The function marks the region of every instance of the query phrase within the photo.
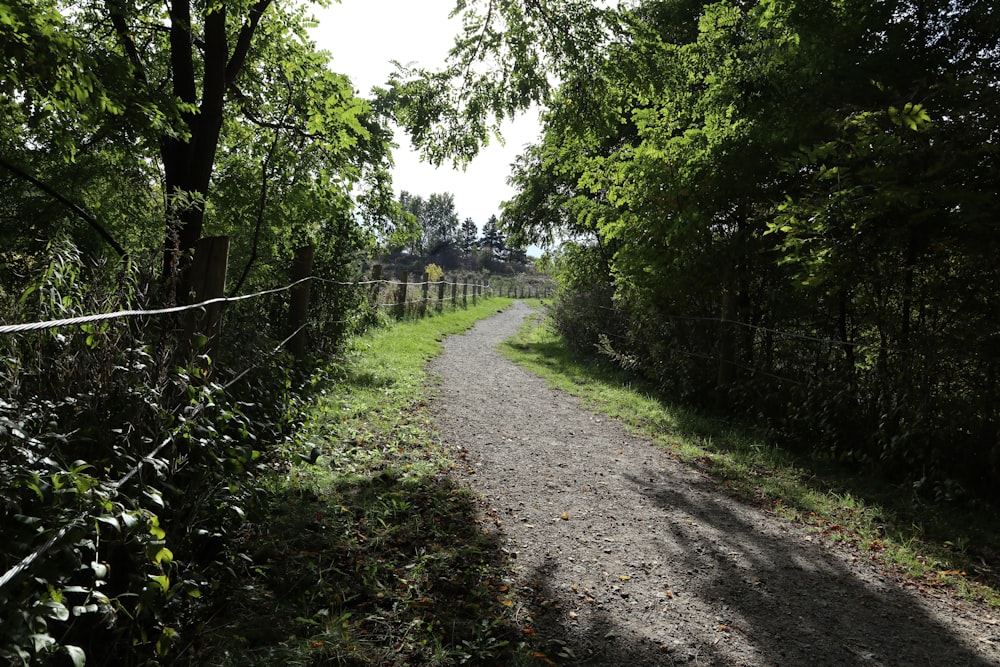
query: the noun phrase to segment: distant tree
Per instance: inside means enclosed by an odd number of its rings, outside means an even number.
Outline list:
[[[511,247],[507,249],[506,256],[506,262],[511,263],[521,264],[523,265],[528,263],[528,258],[526,249],[523,247]]]
[[[434,253],[456,244],[459,234],[459,217],[455,208],[454,195],[450,193],[435,193],[430,195],[426,203],[421,221],[424,232],[425,242],[425,252]]]
[[[458,243],[461,249],[466,252],[470,252],[476,248],[478,237],[478,228],[472,218],[466,218],[462,224],[459,231]]]
[[[492,253],[493,258],[498,259],[503,259],[506,251],[506,242],[503,234],[499,227],[499,222],[496,216],[492,215],[484,226],[481,244],[482,249],[489,249]]]
[[[425,213],[426,201],[419,195],[414,195],[404,190],[399,194],[399,201],[404,217],[404,224],[410,229],[405,244],[412,254],[422,254],[425,249],[425,235],[423,221]]]
[[[376,228],[378,232],[378,246],[383,252],[394,253],[411,248],[415,237],[420,237],[421,233],[416,216],[403,204],[413,197],[404,191],[395,202],[393,206],[388,207],[381,219],[377,221]]]

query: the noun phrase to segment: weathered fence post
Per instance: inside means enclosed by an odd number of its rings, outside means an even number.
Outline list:
[[[468,283],[469,277],[466,276],[463,283],[462,305],[463,309],[467,307]]]
[[[379,264],[375,264],[372,268],[372,274],[371,278],[372,282],[370,294],[370,302],[371,308],[375,309],[379,307],[378,298],[381,286],[382,272],[382,266]]]
[[[438,298],[436,307],[436,311],[439,313],[443,312],[443,304],[445,296],[445,292],[446,284],[444,280],[441,280],[437,283],[438,287]]]
[[[398,319],[404,319],[408,288],[408,272],[404,271],[400,275],[400,283],[396,297],[396,314]]]
[[[202,237],[197,244],[193,261],[190,271],[190,284],[196,303],[223,297],[224,295],[228,263],[228,256],[230,240],[228,236]],[[222,303],[207,305],[201,310],[189,311],[186,326],[186,339],[192,342],[193,347],[200,348],[204,354],[211,354],[214,349],[221,319]],[[194,339],[197,334],[205,337],[202,345],[197,345]]]
[[[429,274],[425,271],[422,277],[422,298],[420,306],[420,317],[425,317],[429,300]]]
[[[308,336],[304,327],[307,322],[311,285],[311,281],[305,279],[311,276],[315,247],[309,244],[296,250],[291,276],[293,283],[299,282],[291,288],[290,294],[289,317],[289,327],[292,332],[296,332],[287,344],[287,348],[299,362],[304,358]]]
[[[457,283],[453,282],[451,284],[451,301],[453,310],[457,309]]]
[[[477,302],[478,283],[474,283],[471,285],[472,289],[472,303],[474,307]]]

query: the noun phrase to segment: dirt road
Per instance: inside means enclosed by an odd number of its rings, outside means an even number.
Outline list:
[[[502,535],[516,568],[512,581],[525,603],[519,614],[534,614],[534,627],[544,652],[556,663],[599,665],[1000,665],[1000,627],[993,611],[928,595],[889,579],[859,553],[822,543],[820,538],[728,496],[712,479],[677,462],[663,449],[630,434],[612,420],[584,409],[576,398],[549,388],[544,382],[501,357],[494,347],[515,332],[530,310],[520,304],[445,342],[445,353],[430,365],[442,383],[436,423],[446,444],[465,450],[466,468],[458,474],[484,498],[482,522]]]

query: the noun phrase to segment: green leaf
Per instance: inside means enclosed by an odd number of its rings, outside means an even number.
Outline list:
[[[173,561],[173,554],[168,548],[164,547],[159,549],[152,560],[155,564],[159,565],[163,563],[169,563]]]
[[[74,666],[75,667],[84,667],[86,663],[86,654],[84,650],[78,646],[66,645],[63,647],[69,656]]]
[[[97,521],[111,526],[117,530],[121,531],[121,526],[116,518],[112,516],[99,516],[95,517]]]
[[[56,643],[54,638],[48,634],[33,634],[28,637],[32,643],[36,655],[52,648]]]
[[[150,521],[149,533],[155,538],[159,540],[165,539],[166,535],[165,531],[159,526],[159,521],[157,516],[151,514]]]
[[[52,601],[45,602],[46,616],[49,618],[60,621],[65,621],[69,619],[70,615],[70,611],[65,605],[60,602]]]
[[[170,585],[170,578],[166,575],[148,575],[150,580],[158,585],[161,591],[165,593],[169,591]]]

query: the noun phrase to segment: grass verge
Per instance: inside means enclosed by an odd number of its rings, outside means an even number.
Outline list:
[[[570,351],[562,340],[538,315],[531,317],[518,335],[501,346],[504,354],[561,389],[584,399],[588,405],[625,423],[639,433],[670,449],[681,461],[704,470],[728,490],[812,531],[820,542],[849,544],[883,565],[907,585],[944,590],[1000,608],[1000,524],[997,513],[986,507],[958,508],[924,503],[911,492],[878,479],[863,477],[824,462],[799,458],[768,443],[766,437],[660,400],[637,380],[614,366]]]
[[[511,300],[495,298],[463,310],[379,329],[352,341],[334,378],[315,405],[292,464],[271,480],[273,501],[266,517],[245,538],[254,565],[242,589],[230,592],[215,618],[201,630],[201,643],[192,651],[198,664],[239,665],[389,665],[520,664],[530,662],[519,628],[512,621],[507,564],[496,540],[477,523],[474,497],[444,474],[455,463],[440,447],[426,412],[427,378],[424,364],[442,350],[439,341],[510,305]]]

